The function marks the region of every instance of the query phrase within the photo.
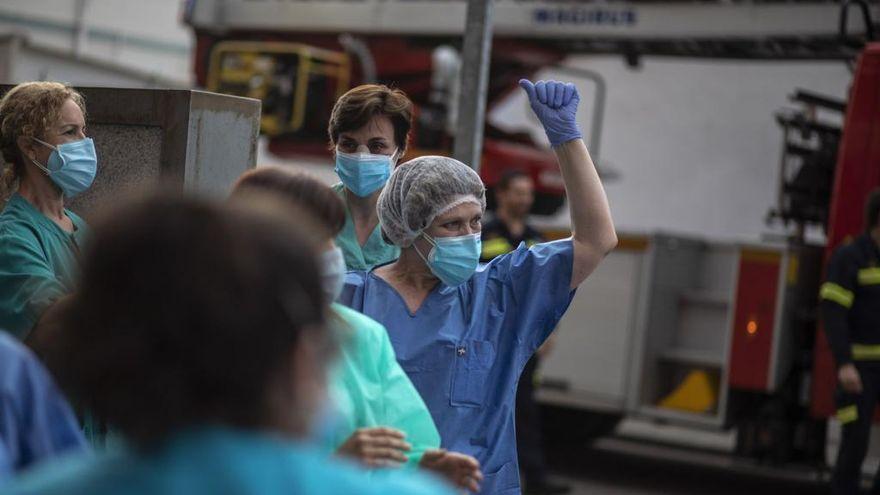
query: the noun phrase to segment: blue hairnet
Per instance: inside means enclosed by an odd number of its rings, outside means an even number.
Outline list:
[[[379,197],[377,208],[383,236],[389,242],[400,247],[409,247],[433,221],[437,216],[463,203],[472,202],[479,205],[484,211],[486,206],[485,188],[478,174],[464,163],[449,157],[433,156],[424,156],[416,158],[398,166],[389,179]]]

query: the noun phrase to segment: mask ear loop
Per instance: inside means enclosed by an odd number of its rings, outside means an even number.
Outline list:
[[[48,176],[51,176],[51,171],[45,166],[41,164],[34,158],[30,158],[33,164],[35,165]],[[32,137],[33,140],[53,150],[53,151],[57,151],[57,146],[52,145],[41,140],[35,137]]]
[[[414,240],[412,246],[413,248],[421,259],[423,260],[428,267],[430,267],[430,263],[427,258],[420,251],[416,245]],[[424,233],[420,234],[433,246],[432,251],[436,248],[436,243],[431,237]],[[430,251],[427,256],[430,257],[431,253]]]
[[[41,140],[39,138],[33,137],[32,138],[32,139],[45,146],[55,151],[57,151],[58,147],[56,146]]]

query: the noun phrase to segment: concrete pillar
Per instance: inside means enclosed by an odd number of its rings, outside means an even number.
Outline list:
[[[258,100],[191,90],[168,90],[101,88],[76,88],[85,96],[87,111],[87,134],[95,140],[99,163],[98,175],[91,189],[71,201],[70,208],[88,218],[97,209],[110,207],[128,195],[158,188],[195,191],[212,195],[225,196],[234,180],[246,170],[255,167],[261,105]],[[11,86],[0,86],[0,94],[5,93]]]

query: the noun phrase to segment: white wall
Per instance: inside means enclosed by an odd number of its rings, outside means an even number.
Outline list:
[[[594,57],[578,56],[567,61],[567,65],[592,69],[606,78],[608,92],[599,162],[619,172],[620,178],[605,185],[619,230],[645,232],[662,229],[714,238],[757,238],[767,230],[763,220],[776,199],[777,178],[782,136],[773,114],[782,107],[792,107],[786,98],[798,87],[844,99],[852,75],[842,63],[757,61],[753,62],[714,61],[645,57],[639,70],[627,69],[621,57]],[[516,92],[490,115],[496,124],[510,128],[528,127],[536,137],[546,142],[539,125],[529,114],[524,96]],[[537,76],[576,81],[583,95],[579,117],[584,135],[588,137],[590,112],[586,107],[592,103],[592,83],[545,70]],[[565,214],[556,220],[565,222]]]
[[[87,0],[84,18],[87,34],[83,54],[155,74],[166,79],[185,82],[192,81],[191,58],[192,36],[188,28],[180,22],[182,1],[178,0]],[[33,43],[68,50],[73,47],[74,0],[3,0],[0,4],[0,31],[13,30],[26,33]]]
[[[31,49],[30,47],[21,47],[16,53],[9,80],[3,82],[14,83],[37,80],[47,80],[62,81],[77,86],[122,87],[136,88],[159,87],[166,88],[179,86],[178,81],[156,80],[145,74],[140,74],[105,66],[107,64],[92,64],[84,63],[80,60],[72,59],[59,53]]]

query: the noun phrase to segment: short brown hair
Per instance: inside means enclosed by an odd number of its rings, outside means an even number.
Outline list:
[[[24,172],[25,162],[18,148],[18,138],[22,136],[42,138],[50,127],[54,125],[61,117],[61,108],[68,99],[73,100],[78,105],[85,116],[86,111],[84,99],[81,94],[66,84],[55,82],[26,82],[13,87],[0,100],[0,152],[5,163],[0,181],[0,199],[6,199],[15,189]]]
[[[268,192],[279,195],[284,201],[291,202],[298,208],[315,217],[318,222],[327,229],[330,236],[335,237],[343,229],[346,219],[345,206],[341,198],[328,186],[317,179],[306,173],[293,170],[288,167],[276,166],[263,166],[246,172],[240,176],[233,187],[231,196],[235,197],[244,194]]]
[[[366,125],[375,115],[385,115],[390,119],[394,128],[395,142],[400,151],[401,156],[407,148],[409,134],[412,126],[413,110],[413,104],[404,92],[398,89],[392,89],[384,85],[369,84],[359,86],[350,90],[338,99],[332,110],[328,128],[328,132],[331,146],[336,146],[341,133],[359,129]]]
[[[519,169],[511,169],[503,173],[496,185],[496,189],[499,191],[504,191],[508,190],[514,181],[520,179],[527,179],[531,181],[531,176],[523,170]]]

